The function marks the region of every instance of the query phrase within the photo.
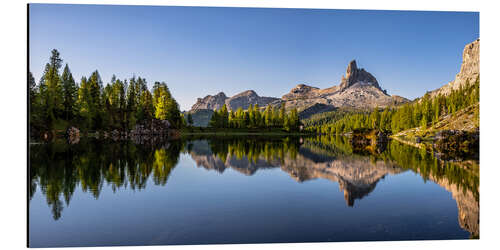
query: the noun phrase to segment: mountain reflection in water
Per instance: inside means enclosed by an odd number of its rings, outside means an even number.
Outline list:
[[[297,182],[305,182],[315,179],[322,179],[337,183],[343,193],[347,206],[353,207],[357,201],[376,191],[377,182],[389,175],[397,175],[407,171],[413,171],[426,181],[434,182],[451,193],[457,204],[459,225],[474,237],[479,237],[479,165],[477,161],[455,162],[444,162],[434,157],[432,153],[405,145],[391,140],[384,151],[375,153],[365,152],[353,152],[345,137],[270,137],[264,138],[239,136],[237,137],[202,137],[168,141],[156,146],[137,145],[131,142],[119,143],[86,139],[75,145],[69,145],[65,143],[38,144],[30,146],[30,200],[39,188],[51,209],[54,221],[63,216],[64,208],[70,207],[72,197],[77,187],[99,199],[103,185],[110,185],[114,193],[123,189],[142,190],[147,188],[146,183],[151,179],[155,185],[166,185],[173,169],[178,165],[181,154],[187,154],[200,167],[223,174],[228,168],[248,176],[267,169],[279,168]]]

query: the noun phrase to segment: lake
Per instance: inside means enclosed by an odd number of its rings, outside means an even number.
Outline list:
[[[432,153],[391,140],[386,147],[369,150],[353,150],[346,138],[333,136],[303,137],[256,136],[231,136],[209,137],[198,136],[152,144],[136,144],[130,141],[115,142],[95,139],[83,139],[73,146],[63,142],[30,145],[29,247],[153,245],[188,244],[319,242],[354,241],[455,239],[479,238],[479,163],[473,160],[445,161],[438,159]]]

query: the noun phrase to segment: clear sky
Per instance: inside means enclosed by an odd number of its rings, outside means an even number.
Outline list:
[[[88,76],[97,68],[105,85],[114,73],[120,79],[136,76],[145,77],[150,88],[155,81],[165,81],[181,106],[181,110],[188,110],[196,102],[196,98],[223,91],[230,96],[249,89],[255,90],[259,95],[280,97],[296,85],[302,83],[322,88],[338,85],[350,59],[355,59],[360,67],[364,68],[375,76],[382,88],[387,89],[389,94],[401,95],[410,99],[421,96],[427,91],[435,89],[454,79],[460,68],[463,47],[479,37],[479,12],[428,12],[337,10],[190,7],[32,4],[30,8],[29,32],[30,54],[30,69],[38,83],[53,48],[59,49],[64,63],[68,63],[75,78],[78,82],[82,76]]]

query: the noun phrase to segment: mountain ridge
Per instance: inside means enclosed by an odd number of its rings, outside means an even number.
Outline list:
[[[302,83],[297,85],[280,98],[260,96],[253,90],[247,90],[239,93],[231,97],[226,96],[224,92],[220,92],[215,95],[208,95],[203,98],[198,98],[196,103],[192,107],[190,112],[203,109],[220,109],[225,103],[229,110],[235,110],[239,108],[247,109],[250,104],[254,105],[257,104],[262,107],[267,105],[278,106],[285,105],[286,109],[296,108],[300,111],[308,109],[317,104],[330,106],[321,110],[329,110],[340,107],[359,108],[369,108],[382,107],[404,103],[410,101],[404,97],[388,95],[386,91],[381,88],[376,78],[370,73],[363,68],[358,68],[356,61],[352,59],[347,66],[346,73],[342,76],[339,84],[328,88],[322,89]]]

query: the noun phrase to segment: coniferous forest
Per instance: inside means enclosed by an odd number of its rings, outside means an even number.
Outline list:
[[[278,111],[277,107],[272,108],[269,104],[262,112],[257,103],[254,105],[250,104],[247,110],[243,110],[241,107],[234,111],[228,111],[227,106],[224,104],[220,110],[214,112],[211,118],[209,125],[210,127],[219,128],[228,128],[247,129],[251,128],[264,129],[269,129],[274,128],[283,129],[289,132],[299,131],[300,127],[300,122],[297,110],[296,108],[292,109],[289,113],[285,112],[285,108],[283,104]]]
[[[51,53],[49,60],[46,65],[43,75],[37,84],[31,72],[28,76],[29,88],[29,123],[32,130],[32,135],[42,131],[61,131],[70,126],[75,126],[84,131],[116,130],[126,130],[131,129],[137,124],[145,120],[152,119],[168,120],[173,128],[180,128],[184,121],[180,112],[178,103],[171,94],[167,84],[163,82],[155,82],[152,89],[148,90],[146,79],[139,76],[134,76],[129,79],[120,80],[114,75],[105,87],[97,69],[87,77],[82,77],[79,82],[75,80],[67,63],[62,69],[63,61],[59,53],[55,48]]]
[[[54,48],[45,67],[43,75],[37,84],[32,74],[28,74],[30,110],[29,119],[32,135],[44,131],[63,131],[73,125],[84,131],[117,130],[132,130],[135,125],[151,119],[168,120],[173,128],[191,127],[193,123],[190,112],[186,117],[180,112],[179,106],[165,82],[155,82],[151,90],[147,89],[147,79],[137,76],[122,80],[113,75],[105,87],[98,71],[91,72],[88,77],[82,77],[79,82],[75,80],[67,63],[63,67],[63,61],[58,51]],[[449,95],[432,96],[428,94],[412,102],[399,106],[387,107],[383,109],[376,108],[372,111],[340,110],[316,115],[301,122],[297,109],[293,108],[290,112],[286,112],[283,104],[279,107],[268,106],[264,109],[252,104],[245,111],[241,107],[236,110],[228,110],[225,104],[221,109],[214,111],[209,123],[209,127],[216,128],[247,129],[279,129],[290,132],[299,131],[303,123],[307,132],[326,134],[340,134],[359,129],[375,129],[395,134],[404,130],[416,127],[426,128],[433,125],[444,115],[454,115],[456,112],[479,102],[479,79],[451,91]]]
[[[307,131],[325,134],[340,134],[352,131],[356,129],[375,129],[392,133],[394,134],[411,128],[420,127],[425,129],[437,123],[442,116],[447,115],[453,116],[459,111],[476,104],[479,103],[479,78],[473,83],[467,82],[464,87],[461,86],[457,89],[453,89],[449,95],[442,95],[432,96],[428,93],[422,97],[410,103],[394,107],[387,107],[383,109],[377,108],[370,112],[362,111],[341,112],[335,111],[328,114],[321,114],[305,121]]]

